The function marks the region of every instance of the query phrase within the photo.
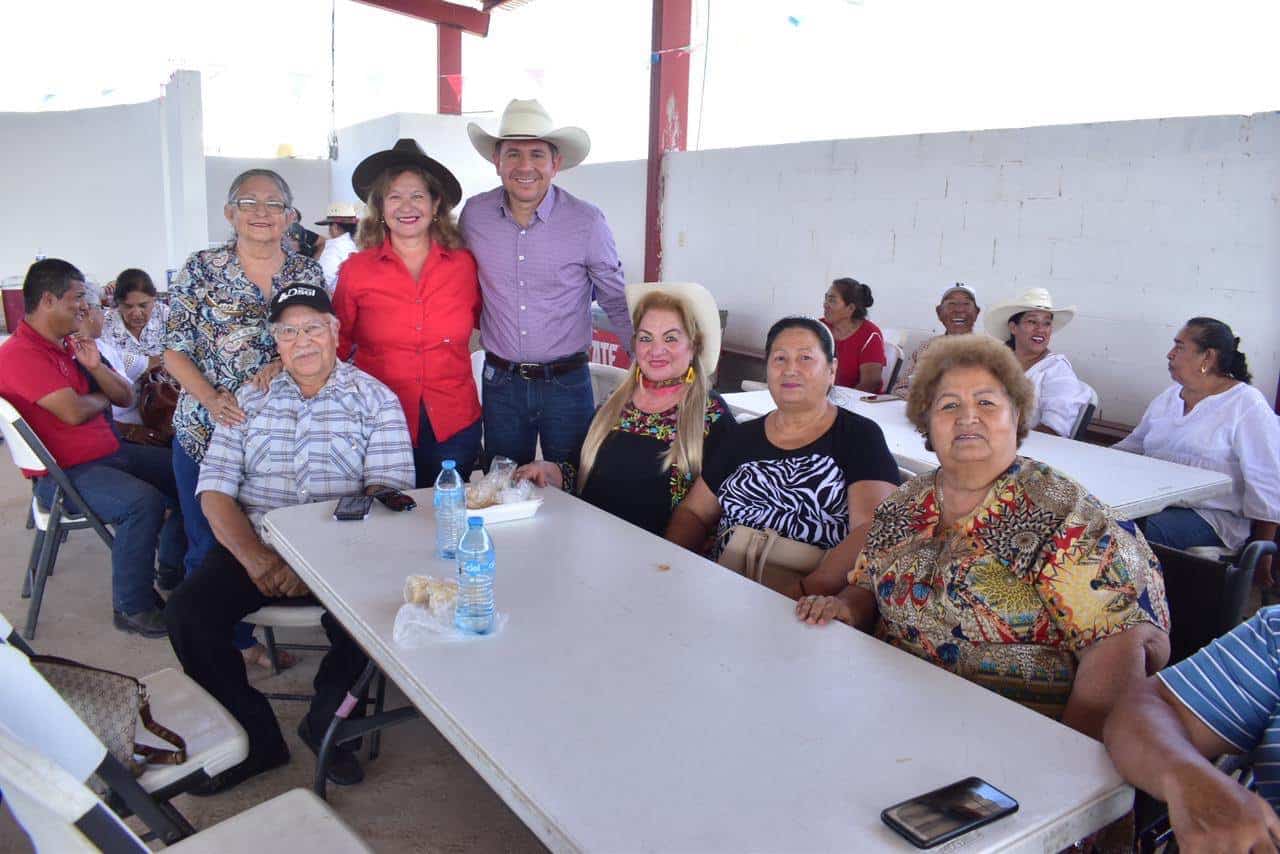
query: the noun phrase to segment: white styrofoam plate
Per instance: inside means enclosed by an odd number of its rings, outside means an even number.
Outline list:
[[[538,497],[526,501],[504,504],[500,504],[481,509],[470,509],[466,511],[467,516],[481,516],[487,525],[502,523],[531,517],[536,514],[544,499]]]

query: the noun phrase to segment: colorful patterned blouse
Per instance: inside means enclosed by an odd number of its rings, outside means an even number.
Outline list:
[[[1042,713],[1060,718],[1073,685],[1077,653],[1096,641],[1145,622],[1168,631],[1169,615],[1159,563],[1131,521],[1120,520],[1079,484],[1042,463],[1018,456],[978,508],[948,531],[939,532],[934,473],[917,477],[891,495],[876,511],[865,548],[848,580],[875,594],[880,617],[876,635],[891,644]]]
[[[165,328],[164,347],[187,355],[212,385],[234,392],[276,356],[276,348],[267,323],[267,304],[260,289],[240,268],[234,239],[224,246],[192,253],[169,290],[169,317]],[[203,458],[214,428],[207,411],[185,389],[180,395],[173,419],[177,442],[197,463]],[[284,283],[304,283],[324,287],[323,271],[315,261],[296,253],[287,253],[281,269],[272,278],[273,292]]]

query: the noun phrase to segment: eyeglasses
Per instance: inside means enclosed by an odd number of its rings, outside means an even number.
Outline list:
[[[287,343],[295,341],[300,335],[313,340],[319,338],[329,331],[330,327],[327,323],[316,321],[300,326],[296,326],[284,324],[274,324],[271,331],[277,341]]]
[[[275,200],[260,201],[256,199],[248,198],[238,198],[232,203],[242,212],[253,212],[264,207],[270,214],[278,216],[284,215],[289,208],[283,201]]]

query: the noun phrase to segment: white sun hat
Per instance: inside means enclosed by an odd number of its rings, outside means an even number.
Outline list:
[[[510,101],[502,114],[497,135],[490,134],[474,122],[468,124],[467,133],[476,151],[488,161],[492,162],[498,143],[504,140],[543,140],[555,146],[562,158],[561,170],[566,170],[580,164],[587,156],[590,150],[590,138],[583,129],[576,127],[554,128],[551,117],[537,100],[517,100]]]
[[[1056,332],[1066,326],[1076,315],[1076,306],[1056,307],[1047,288],[1026,288],[1018,297],[1010,301],[1004,302],[986,310],[984,314],[986,328],[990,334],[1002,340],[1009,336],[1008,322],[1012,316],[1021,312],[1038,310],[1050,312],[1053,316],[1052,329]]]
[[[640,320],[635,317],[636,306],[650,293],[661,292],[682,302],[688,306],[701,335],[702,346],[699,358],[699,368],[704,376],[710,376],[717,368],[722,338],[718,305],[713,295],[701,284],[691,283],[657,282],[628,284],[625,289],[628,310],[635,324]]]

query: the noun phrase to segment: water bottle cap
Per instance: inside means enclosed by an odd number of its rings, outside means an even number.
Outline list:
[[[442,463],[442,468],[446,470],[452,470],[456,469],[456,461],[449,459],[445,459]]]
[[[478,528],[483,526],[483,518],[479,516],[470,516],[467,518],[468,528]]]

